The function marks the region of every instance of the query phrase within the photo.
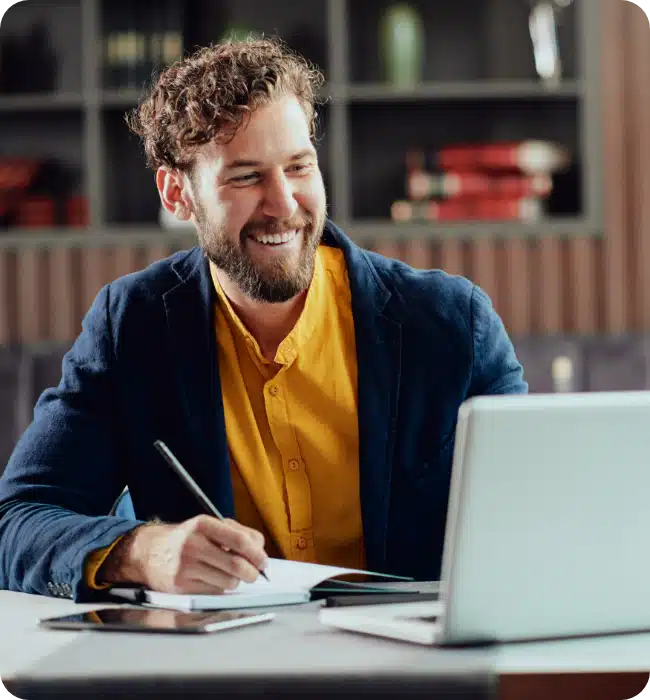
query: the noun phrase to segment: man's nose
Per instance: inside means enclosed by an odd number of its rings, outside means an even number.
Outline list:
[[[292,184],[283,172],[272,175],[267,179],[262,210],[265,215],[274,218],[290,218],[297,212],[298,205],[295,199]]]

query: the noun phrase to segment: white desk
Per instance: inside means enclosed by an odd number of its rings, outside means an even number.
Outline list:
[[[571,640],[501,645],[484,649],[438,649],[332,630],[321,626],[317,618],[318,603],[276,609],[277,619],[268,624],[237,629],[211,635],[192,636],[53,631],[37,627],[38,618],[95,608],[98,604],[81,606],[65,600],[0,591],[0,677],[7,682],[22,680],[88,681],[118,677],[122,680],[226,677],[233,676],[262,679],[291,675],[297,678],[364,675],[404,679],[410,675],[435,679],[437,675],[497,678],[505,674],[616,673],[650,671],[650,633]]]
[[[70,601],[57,598],[24,594],[5,591],[0,591],[0,666],[0,678],[11,679],[21,670],[26,668],[71,643],[79,637],[80,633],[74,632],[45,630],[37,626],[38,618],[69,614],[99,607],[95,604],[78,605]]]

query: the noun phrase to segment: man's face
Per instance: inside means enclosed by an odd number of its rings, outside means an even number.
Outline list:
[[[326,196],[316,154],[310,139],[307,118],[296,98],[288,95],[256,110],[228,144],[207,144],[199,150],[191,178],[192,202],[199,243],[211,261],[231,279],[246,296],[255,300],[275,303],[288,300],[307,288],[313,275],[315,255],[323,230],[326,214]]]

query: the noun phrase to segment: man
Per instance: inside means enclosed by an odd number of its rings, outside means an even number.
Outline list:
[[[0,484],[0,585],[4,588],[90,600],[114,583],[134,583],[162,591],[199,592],[222,590],[256,578],[269,555],[434,579],[439,576],[457,410],[472,395],[527,392],[521,368],[502,324],[485,294],[468,280],[438,271],[421,271],[357,248],[326,216],[326,196],[314,146],[315,93],[323,77],[276,41],[259,40],[205,48],[162,73],[147,100],[131,115],[130,125],[141,137],[163,206],[180,220],[192,220],[200,245],[103,287],[85,318],[82,331],[64,360],[60,385],[40,397],[33,421],[17,445]],[[158,438],[165,442],[228,521],[201,514],[194,499],[152,446]],[[129,488],[137,520],[107,514],[126,484]]]

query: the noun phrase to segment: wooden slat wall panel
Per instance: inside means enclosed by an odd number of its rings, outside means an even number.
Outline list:
[[[502,273],[506,282],[506,292],[503,297],[502,312],[506,326],[511,334],[515,336],[525,336],[532,332],[531,319],[531,278],[529,260],[530,260],[529,245],[525,240],[514,239],[507,242],[505,250],[505,269]]]
[[[511,335],[574,333],[584,334],[650,331],[650,92],[650,26],[640,7],[623,0],[602,0],[602,118],[603,128],[605,239],[549,239],[533,242],[515,239],[467,242],[454,240],[408,242],[378,241],[368,247],[419,268],[441,268],[451,273],[467,275],[488,292]],[[71,341],[76,335],[82,318],[101,286],[116,277],[144,267],[170,254],[173,250],[163,243],[139,248],[124,246],[111,249],[54,250],[46,253],[0,251],[0,345],[20,342]]]
[[[402,247],[398,241],[377,241],[369,248],[377,253],[390,258],[402,259]]]
[[[143,254],[143,262],[142,266],[143,268],[170,255],[171,251],[169,247],[165,245],[154,245],[145,247]]]
[[[567,278],[567,298],[564,307],[564,326],[567,331],[585,335],[590,335],[595,333],[598,327],[597,312],[596,279],[596,254],[593,242],[589,238],[572,238],[567,244],[566,274]]]
[[[604,267],[601,271],[602,277],[605,319],[603,330],[608,333],[622,333],[626,328],[628,319],[626,253],[627,214],[625,194],[628,184],[624,144],[626,123],[624,110],[625,104],[625,16],[631,3],[614,0],[603,0],[602,5],[604,34],[601,53],[603,124],[603,148],[607,182],[604,193],[606,239],[604,243]]]
[[[74,300],[75,294],[75,288],[73,270],[73,251],[64,247],[58,247],[49,252],[49,294],[51,302],[51,308],[49,328],[49,332],[45,339],[57,342],[64,343],[75,337],[80,329],[80,320],[77,316]]]
[[[134,272],[142,267],[140,263],[140,250],[134,247],[122,246],[115,249],[114,256],[114,269],[113,267],[114,278],[120,277]]]
[[[533,328],[536,333],[543,335],[552,335],[559,334],[562,330],[562,304],[563,300],[562,289],[562,273],[561,248],[559,238],[545,238],[538,241],[532,253],[531,268],[535,275],[535,303],[533,313]]]
[[[489,295],[496,309],[500,306],[496,249],[496,245],[495,241],[488,239],[474,242],[470,247],[470,262],[468,276]]]
[[[40,329],[41,325],[39,316],[44,312],[41,306],[40,307],[42,279],[39,275],[39,259],[41,251],[29,248],[18,251],[16,258],[17,302],[18,317],[17,342],[21,344],[31,344],[38,343],[41,338]]]
[[[448,239],[440,242],[438,251],[439,261],[439,267],[450,274],[459,275],[466,274],[463,250],[463,243],[458,240]]]
[[[81,292],[82,306],[85,312],[92,304],[96,296],[105,282],[104,269],[105,249],[98,247],[89,247],[81,250]]]
[[[15,305],[15,293],[11,285],[10,272],[10,260],[11,254],[7,251],[0,251],[0,346],[5,346],[11,344],[13,340],[13,336],[11,324],[11,310]]]
[[[403,261],[415,268],[426,269],[430,269],[434,267],[434,262],[433,247],[429,241],[409,241],[404,245]]]
[[[630,324],[633,330],[644,330],[650,328],[650,133],[648,126],[650,119],[650,26],[641,9],[631,3],[624,3],[629,6],[625,13],[625,33],[629,40],[626,44],[625,78],[626,90],[626,113],[628,117],[626,136],[629,193],[628,206],[633,215],[629,220],[630,256],[629,262],[633,305],[633,317]]]

